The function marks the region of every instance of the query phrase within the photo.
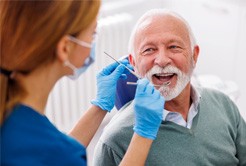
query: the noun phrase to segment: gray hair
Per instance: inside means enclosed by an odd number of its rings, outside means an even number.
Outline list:
[[[193,50],[193,48],[196,44],[196,40],[191,28],[187,21],[181,16],[178,14],[172,11],[165,9],[152,9],[148,11],[141,17],[139,19],[135,25],[131,33],[131,34],[128,45],[128,52],[134,56],[135,56],[136,52],[135,51],[134,45],[135,41],[135,37],[139,29],[139,25],[147,18],[157,16],[172,16],[180,20],[184,23],[188,30],[190,41],[192,52]]]

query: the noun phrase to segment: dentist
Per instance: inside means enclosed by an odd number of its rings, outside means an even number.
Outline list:
[[[68,1],[51,0],[49,1],[1,1],[0,6],[1,24],[0,31],[1,41],[0,39],[1,52],[0,67],[1,99],[0,103],[1,119],[1,165],[33,165],[37,166],[42,165],[79,165],[81,166],[86,165],[86,148],[90,142],[106,114],[114,107],[114,100],[117,80],[125,75],[127,71],[123,66],[116,63],[110,65],[103,69],[97,76],[97,98],[91,101],[91,106],[81,118],[68,136],[58,130],[49,120],[45,115],[45,108],[48,98],[50,92],[58,80],[63,76],[67,76],[73,79],[77,79],[90,65],[95,59],[95,42],[92,40],[95,33],[97,13],[100,7],[100,1],[95,1],[91,0],[81,1],[74,0]],[[143,165],[146,159],[150,148],[153,141],[156,137],[162,118],[162,110],[165,100],[145,78],[138,82],[135,99],[135,116],[134,135],[121,165]],[[124,65],[128,65],[128,61],[123,61]],[[154,102],[156,106],[152,107]]]

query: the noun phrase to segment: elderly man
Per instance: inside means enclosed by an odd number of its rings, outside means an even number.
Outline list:
[[[133,30],[129,45],[129,61],[134,67],[139,76],[148,78],[160,92],[166,101],[163,109],[164,115],[156,140],[154,141],[146,162],[146,165],[156,166],[171,165],[177,166],[182,165],[196,166],[201,165],[226,165],[230,166],[235,165],[246,165],[246,125],[235,104],[225,95],[220,92],[208,89],[198,88],[191,85],[190,79],[199,55],[199,48],[188,24],[183,18],[172,12],[160,9],[156,9],[148,12],[141,17]],[[134,120],[133,101],[126,104],[111,121],[105,129],[101,137],[95,150],[94,162],[95,166],[106,165],[104,166],[118,165],[123,157],[129,145],[133,132]]]

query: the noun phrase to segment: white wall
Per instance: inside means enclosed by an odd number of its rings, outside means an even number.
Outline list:
[[[236,52],[235,61],[235,67],[236,69],[234,75],[235,73],[235,80],[239,87],[240,91],[240,96],[237,102],[237,103],[242,114],[245,119],[246,119],[246,77],[244,72],[246,72],[246,48],[246,1],[244,5],[240,6],[241,10],[240,11],[240,15],[241,19],[240,20],[239,25],[238,41],[236,42],[237,48],[235,52]]]
[[[244,63],[246,60],[245,50],[246,46],[246,1],[236,1],[216,0],[212,1],[198,0],[173,0],[171,1],[167,1],[166,5],[167,7],[176,11],[182,15],[190,24],[200,46],[200,53],[199,60],[197,65],[196,72],[198,75],[209,74],[216,75],[224,81],[234,81],[239,89],[239,96],[236,101],[237,104],[241,113],[246,120],[246,78],[243,74],[243,71],[246,71],[246,67]]]

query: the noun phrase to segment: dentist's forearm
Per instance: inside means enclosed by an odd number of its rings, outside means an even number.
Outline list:
[[[107,113],[107,112],[103,110],[99,107],[94,105],[92,105],[85,113],[80,119],[78,123],[75,126],[70,133],[70,135],[76,139],[82,144],[86,147],[88,146],[91,140],[95,134],[101,123]]]
[[[150,149],[153,142],[153,140],[142,137],[135,133],[134,134],[131,141],[127,151],[121,163],[120,162],[120,166],[131,166],[133,165],[142,166],[140,165],[144,166]]]

